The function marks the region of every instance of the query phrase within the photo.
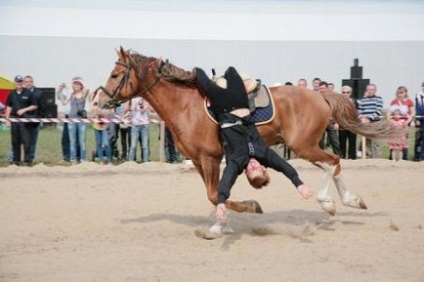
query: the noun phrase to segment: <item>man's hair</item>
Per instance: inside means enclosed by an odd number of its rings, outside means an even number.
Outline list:
[[[352,88],[350,86],[346,85],[342,86],[342,91],[347,91],[352,92]]]
[[[321,79],[316,77],[317,78],[315,78],[311,81],[318,81],[316,80],[321,81]]]
[[[319,86],[326,85],[324,86],[328,87],[328,83],[324,81],[321,81],[319,84]]]
[[[376,88],[377,88],[376,84],[372,83],[371,83],[367,85],[367,87],[372,86]]]

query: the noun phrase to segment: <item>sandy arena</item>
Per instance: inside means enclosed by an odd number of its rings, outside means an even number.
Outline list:
[[[268,282],[295,281],[403,281],[424,281],[424,162],[419,163],[403,161],[396,163],[386,160],[342,161],[342,173],[350,190],[361,195],[369,210],[358,210],[342,206],[332,183],[331,189],[338,208],[336,217],[328,216],[314,199],[303,200],[284,176],[270,170],[272,179],[270,185],[261,190],[250,189],[244,176],[239,178],[232,192],[232,199],[241,200],[256,199],[265,211],[263,215],[229,213],[229,220],[234,232],[215,240],[209,241],[196,237],[195,232],[210,225],[212,206],[207,200],[205,188],[198,173],[184,164],[174,165],[160,163],[134,164],[127,163],[117,166],[100,166],[92,162],[70,167],[48,167],[40,165],[30,168],[12,166],[0,169],[0,281],[85,282],[102,281],[211,281],[264,281]],[[302,179],[313,188],[322,182],[323,172],[303,160],[291,160],[291,164],[297,169]]]

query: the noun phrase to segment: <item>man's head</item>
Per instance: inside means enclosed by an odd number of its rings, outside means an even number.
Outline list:
[[[371,97],[375,96],[376,92],[377,89],[375,84],[368,84],[366,88],[366,95],[367,97]]]
[[[313,90],[315,91],[319,91],[319,87],[321,80],[320,78],[314,78],[312,82],[313,86]]]
[[[34,86],[34,84],[33,77],[29,75],[26,75],[23,80],[24,86],[26,88],[31,90]]]
[[[16,75],[14,79],[15,84],[16,88],[16,89],[21,90],[23,87],[23,80],[24,80],[22,76],[23,75]]]
[[[307,88],[307,83],[306,79],[302,78],[298,80],[297,85],[298,87]]]
[[[325,93],[329,91],[327,82],[323,81],[322,80],[319,84],[319,91],[321,94]]]
[[[328,83],[328,91],[330,92],[334,92],[334,91],[335,86],[334,83],[330,83],[332,82]]]
[[[246,168],[245,173],[251,186],[257,189],[261,188],[269,183],[270,179],[270,178],[264,166],[261,165],[256,159],[252,158],[251,158]]]

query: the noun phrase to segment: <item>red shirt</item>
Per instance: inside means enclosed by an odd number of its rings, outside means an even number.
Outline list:
[[[411,110],[414,106],[414,104],[412,100],[408,98],[407,98],[403,100],[394,99],[391,103],[390,105],[403,105],[407,107],[408,109],[408,114],[411,114]]]

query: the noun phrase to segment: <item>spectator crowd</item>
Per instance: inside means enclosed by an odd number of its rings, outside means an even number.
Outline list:
[[[112,123],[97,122],[90,124],[82,122],[75,122],[63,123],[61,142],[63,163],[76,164],[86,162],[90,156],[92,161],[97,161],[101,164],[109,164],[128,161],[133,162],[150,162],[150,135],[151,117],[153,110],[147,101],[140,97],[135,98],[118,106],[112,110],[100,109],[94,99],[94,93],[91,93],[82,77],[74,77],[68,87],[66,83],[61,83],[56,89],[56,98],[64,108],[64,118],[95,118],[100,120],[104,118],[112,119],[117,116],[126,121],[118,124]],[[366,86],[365,93],[359,97],[353,97],[353,88],[344,84],[339,91],[334,89],[334,84],[315,77],[311,82],[313,90],[319,95],[326,92],[338,92],[343,95],[357,108],[358,118],[362,123],[374,123],[386,117],[394,127],[404,128],[409,127],[416,128],[415,137],[407,134],[398,140],[389,140],[387,144],[390,151],[388,158],[396,161],[401,159],[408,160],[409,150],[413,149],[412,160],[424,161],[424,81],[417,95],[409,96],[408,89],[404,86],[398,86],[388,109],[384,109],[383,99],[377,94],[377,86],[372,83]],[[14,77],[15,89],[9,93],[5,106],[0,103],[0,112],[6,119],[6,124],[10,129],[11,140],[8,160],[10,164],[31,166],[36,158],[37,140],[43,126],[40,122],[25,123],[21,122],[10,122],[9,118],[39,118],[45,116],[45,109],[43,92],[35,86],[33,77],[29,75],[25,76],[18,75]],[[330,119],[320,144],[323,149],[329,147],[336,154],[345,159],[354,159],[364,154],[369,158],[382,158],[382,141],[366,139],[363,145],[357,135],[342,128],[335,122]],[[165,147],[166,161],[170,163],[176,163],[181,161],[181,157],[175,147],[171,132],[165,127]],[[96,145],[92,154],[87,153],[86,138],[88,126],[93,126],[94,137]],[[306,79],[300,78],[295,86],[290,82],[284,83],[292,87],[301,87],[308,88],[308,83]],[[409,138],[414,138],[414,148],[409,148],[408,143]],[[291,158],[290,152],[286,147],[284,157]],[[140,158],[137,159],[137,147],[140,147]],[[367,148],[363,153],[362,147]]]

